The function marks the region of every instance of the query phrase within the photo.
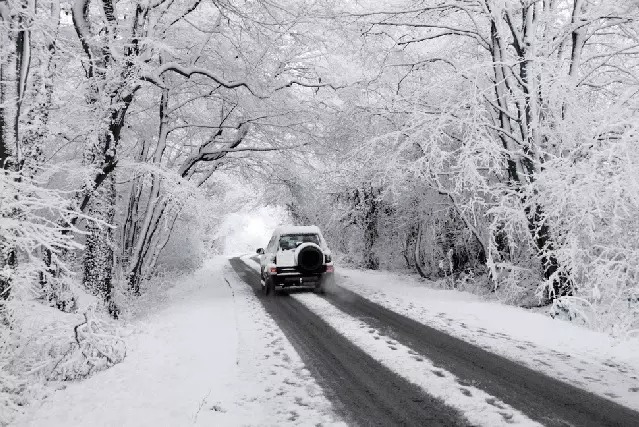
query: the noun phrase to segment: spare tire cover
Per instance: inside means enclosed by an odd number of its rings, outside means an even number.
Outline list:
[[[319,269],[323,264],[324,259],[324,255],[320,247],[311,243],[307,243],[300,246],[297,250],[296,258],[298,267],[303,271],[309,272],[313,272]]]

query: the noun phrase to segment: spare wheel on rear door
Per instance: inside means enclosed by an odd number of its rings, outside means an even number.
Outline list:
[[[297,248],[296,253],[297,266],[304,272],[308,272],[310,273],[319,271],[324,262],[324,253],[318,245],[311,243],[304,243]]]

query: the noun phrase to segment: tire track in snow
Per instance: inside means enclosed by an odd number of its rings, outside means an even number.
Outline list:
[[[467,342],[388,309],[344,288],[338,286],[323,297],[336,307],[349,315],[361,320],[429,359],[437,366],[455,375],[463,385],[471,384],[515,408],[541,424],[552,426],[603,426],[607,425],[624,426],[639,426],[639,412],[560,380]],[[249,267],[259,270],[259,265],[251,257],[244,257],[243,261]]]
[[[461,411],[473,425],[494,426],[506,425],[539,426],[540,424],[530,419],[520,412],[482,390],[470,385],[462,386],[454,375],[435,366],[431,361],[420,356],[408,347],[393,340],[380,339],[379,332],[371,328],[364,322],[348,315],[327,301],[312,294],[295,294],[291,296],[320,317],[334,329],[369,355],[400,376],[424,389],[428,394]]]
[[[250,285],[268,313],[277,323],[301,357],[306,367],[324,390],[324,394],[333,404],[337,412],[347,420],[349,425],[456,426],[471,425],[459,411],[426,393],[421,388],[401,377],[367,354],[328,325],[325,321],[296,300],[286,295],[270,297],[264,297],[260,290],[259,274],[239,259],[231,259],[231,265],[241,278]],[[308,420],[310,425],[314,420]]]
[[[383,307],[357,294],[338,286],[324,297],[341,310],[383,331],[395,339],[431,360],[436,365],[452,373],[463,382],[474,385],[522,412],[532,419],[549,426],[639,426],[639,413],[629,408],[549,376],[445,333]]]

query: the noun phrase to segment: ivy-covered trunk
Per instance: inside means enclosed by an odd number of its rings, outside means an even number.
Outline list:
[[[363,259],[365,268],[375,270],[379,269],[379,260],[373,249],[378,237],[379,205],[378,197],[381,191],[370,186],[363,189],[361,196],[364,210],[363,222],[364,228],[364,246]]]
[[[5,170],[16,170],[16,160],[18,120],[18,88],[19,82],[16,71],[19,66],[16,44],[16,24],[10,8],[7,2],[0,2],[0,127],[0,174]],[[8,298],[11,286],[12,275],[16,262],[15,248],[8,246],[4,238],[0,235],[0,298]],[[7,212],[1,211],[0,217],[5,216],[13,217],[16,212]]]
[[[83,267],[84,271],[83,281],[85,288],[100,298],[108,304],[109,312],[117,318],[117,309],[112,298],[114,261],[114,230],[112,226],[115,215],[115,173],[108,176],[100,187],[96,189],[87,209],[87,214],[96,220],[87,223],[87,234]]]
[[[0,141],[0,174],[7,167],[12,151],[11,142],[13,133],[7,116],[9,104],[7,101],[10,90],[6,82],[9,74],[11,60],[11,52],[7,48],[0,60],[0,107]],[[0,272],[4,271],[8,272],[11,268],[11,248],[7,248],[5,244],[2,236],[0,236]],[[0,273],[0,296],[4,298],[8,297],[10,285],[10,278],[6,275]],[[0,28],[0,46],[9,46],[9,35]]]
[[[120,27],[116,18],[115,3],[111,0],[101,0],[103,16],[108,23],[102,30],[93,24],[90,0],[80,0],[74,3],[72,10],[74,27],[86,56],[86,76],[89,84],[87,98],[87,103],[96,107],[97,143],[90,143],[85,158],[85,164],[95,169],[95,174],[79,195],[79,209],[91,217],[94,223],[87,225],[87,235],[84,263],[84,285],[90,291],[101,297],[108,304],[111,315],[117,317],[118,311],[112,298],[115,242],[112,225],[115,215],[116,192],[114,175],[118,160],[118,148],[127,112],[139,87],[134,77],[134,58],[139,52],[138,36],[145,33],[144,24],[147,18],[148,9],[137,6],[130,34],[126,32],[124,26]],[[130,42],[125,44],[123,51],[116,52],[122,45],[115,41],[130,38]]]

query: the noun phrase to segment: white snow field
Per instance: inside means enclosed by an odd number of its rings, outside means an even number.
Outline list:
[[[472,343],[525,365],[531,368],[613,400],[639,411],[639,339],[622,341],[564,320],[554,319],[545,314],[486,300],[472,294],[455,290],[432,289],[433,284],[410,275],[343,268],[337,266],[338,282],[341,286],[393,311]]]
[[[167,307],[132,324],[135,331],[128,339],[128,355],[124,362],[80,382],[73,382],[27,410],[14,424],[20,426],[91,426],[282,425],[307,425],[310,419],[315,424],[340,424],[328,402],[287,339],[264,310],[248,286],[242,283],[229,266],[226,258],[220,257],[207,262],[205,266],[169,292]]]

